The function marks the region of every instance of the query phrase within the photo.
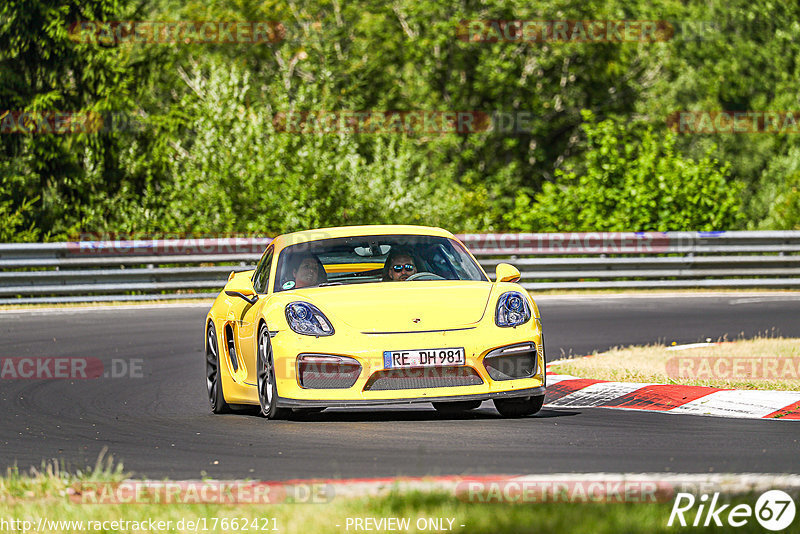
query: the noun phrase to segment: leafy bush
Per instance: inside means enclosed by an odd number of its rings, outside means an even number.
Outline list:
[[[258,100],[251,98],[255,91],[248,71],[220,62],[190,71],[185,80],[190,89],[174,107],[159,136],[175,139],[157,159],[170,159],[168,173],[173,179],[151,190],[137,201],[130,199],[117,224],[140,230],[146,211],[161,231],[209,233],[231,232],[282,233],[308,228],[352,224],[398,223],[435,225],[462,228],[468,217],[465,211],[472,194],[456,183],[447,169],[433,170],[435,157],[421,140],[412,137],[386,134],[304,133],[277,131],[274,120],[278,111],[331,109],[334,104],[314,85],[300,88],[290,97],[282,82],[258,89]]]
[[[659,231],[727,229],[736,226],[740,207],[739,193],[743,186],[730,179],[730,169],[712,157],[711,151],[697,161],[684,157],[675,149],[676,139],[671,132],[656,132],[652,127],[639,124],[628,125],[611,119],[596,122],[592,113],[585,110],[583,130],[587,138],[585,152],[580,158],[575,158],[565,171],[558,171],[555,183],[548,182],[532,201],[524,192],[517,196],[514,211],[506,216],[507,226],[516,231]]]
[[[81,232],[252,232],[273,234],[302,227],[362,223],[403,222],[440,225],[459,231],[622,229],[687,229],[794,228],[798,227],[797,166],[800,135],[664,135],[664,117],[678,110],[791,110],[797,108],[800,4],[730,0],[723,4],[608,0],[601,2],[494,0],[464,2],[335,0],[254,2],[145,0],[5,0],[0,8],[0,117],[7,110],[113,111],[138,117],[146,129],[70,135],[0,135],[0,199],[8,239],[63,239]],[[274,131],[270,117],[282,110],[426,110],[526,114],[526,125],[517,130],[419,136],[390,135],[293,135]],[[272,43],[88,44],[69,38],[71,24],[89,20],[280,20],[286,27],[285,39]],[[658,43],[471,42],[457,37],[461,20],[677,20],[674,38]],[[582,122],[584,108],[601,117],[643,117],[644,122]]]
[[[749,224],[752,229],[800,230],[800,147],[790,147],[785,155],[779,156],[772,159],[769,166],[763,172],[749,209],[757,217]]]

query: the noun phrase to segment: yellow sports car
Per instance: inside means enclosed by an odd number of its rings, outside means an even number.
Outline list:
[[[545,393],[545,357],[539,308],[519,284],[520,272],[505,262],[496,266],[496,282],[492,282],[458,238],[443,229],[415,226],[388,225],[343,227],[305,231],[279,236],[270,243],[254,270],[233,273],[207,315],[205,330],[207,389],[213,413],[223,413],[244,405],[259,406],[263,416],[278,420],[297,412],[321,411],[326,408],[403,403],[431,402],[438,411],[453,412],[473,409],[490,398],[501,415],[512,417],[530,415],[541,410]]]

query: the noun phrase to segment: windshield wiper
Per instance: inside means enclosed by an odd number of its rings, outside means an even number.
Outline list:
[[[337,285],[343,285],[343,282],[326,282],[328,283],[323,283],[318,285],[318,287],[330,286]]]

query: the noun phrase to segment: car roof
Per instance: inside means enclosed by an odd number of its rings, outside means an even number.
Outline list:
[[[359,226],[351,226],[324,228],[302,231],[278,236],[273,241],[276,249],[280,249],[290,245],[324,239],[355,236],[382,235],[420,235],[442,237],[456,239],[453,234],[441,228],[411,225],[363,225]]]

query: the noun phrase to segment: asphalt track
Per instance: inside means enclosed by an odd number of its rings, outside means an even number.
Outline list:
[[[544,409],[538,416],[517,420],[502,419],[488,402],[469,416],[440,416],[427,405],[373,410],[332,410],[301,420],[270,422],[254,415],[210,415],[204,385],[202,324],[207,308],[192,305],[92,310],[0,312],[1,357],[77,356],[142,361],[143,377],[78,380],[0,380],[0,468],[39,466],[43,459],[57,459],[72,471],[93,464],[104,447],[134,476],[184,478],[212,477],[275,480],[317,477],[366,477],[501,473],[628,472],[730,472],[797,473],[800,427],[792,422],[730,419],[602,409]],[[769,333],[800,338],[800,294],[738,294],[709,296],[622,296],[542,297],[539,301],[545,327],[548,359],[624,345],[661,341],[682,343]]]

